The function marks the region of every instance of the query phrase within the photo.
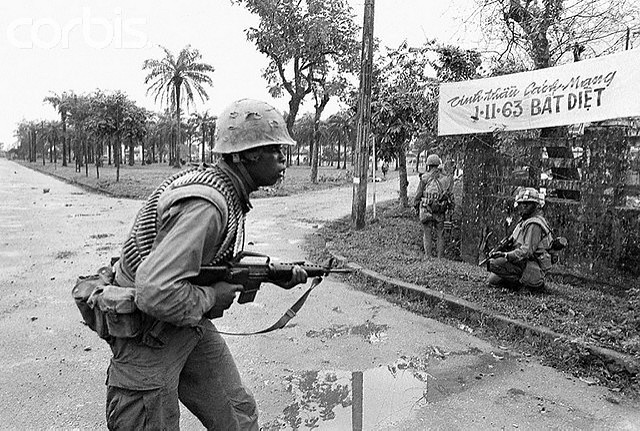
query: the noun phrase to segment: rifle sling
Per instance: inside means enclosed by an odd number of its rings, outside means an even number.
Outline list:
[[[311,286],[306,291],[283,315],[277,322],[265,329],[253,332],[236,333],[220,331],[215,331],[221,334],[227,335],[244,336],[263,334],[284,328],[286,325],[296,314],[302,307],[312,290],[322,281],[322,277],[315,277],[312,282]]]

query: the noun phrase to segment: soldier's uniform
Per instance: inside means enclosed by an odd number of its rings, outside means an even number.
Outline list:
[[[414,207],[420,215],[420,220],[422,224],[423,236],[423,247],[426,258],[432,258],[433,239],[432,238],[434,231],[436,235],[436,256],[441,259],[444,255],[444,229],[446,214],[446,210],[443,212],[434,210],[424,203],[431,199],[436,200],[440,199],[444,194],[451,191],[453,184],[453,178],[443,173],[439,166],[442,162],[439,156],[435,154],[430,154],[427,159],[428,170],[422,176],[416,190],[414,197]],[[431,195],[424,190],[431,184],[436,184],[437,181],[437,187],[430,187],[436,191]],[[428,216],[424,216],[424,211],[428,211]]]
[[[217,305],[214,287],[193,285],[189,280],[197,275],[201,265],[225,263],[242,249],[244,218],[250,208],[249,193],[257,188],[237,155],[243,151],[262,146],[294,145],[279,113],[266,103],[244,99],[233,104],[220,117],[215,152],[234,155],[233,163],[220,162],[215,166],[198,168],[176,174],[163,183],[149,198],[138,215],[116,265],[116,284],[125,287],[136,287],[135,303],[144,317],[144,329],[141,335],[133,338],[112,337],[109,342],[113,355],[108,369],[106,414],[108,429],[179,429],[179,400],[209,429],[242,430],[258,430],[257,408],[253,396],[243,384],[228,347],[207,316]]]
[[[526,188],[518,192],[516,199],[516,204],[535,203],[536,207],[534,211],[519,221],[511,235],[514,241],[514,248],[504,253],[504,256],[488,259],[488,270],[492,273],[487,282],[492,285],[498,285],[505,281],[512,284],[519,285],[536,290],[544,287],[545,274],[551,267],[551,257],[548,251],[551,246],[552,239],[551,228],[542,214],[540,207],[542,201],[537,190],[530,188]]]

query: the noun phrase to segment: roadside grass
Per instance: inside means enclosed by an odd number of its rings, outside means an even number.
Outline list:
[[[132,166],[126,165],[120,165],[119,181],[116,181],[117,172],[115,166],[109,165],[99,168],[98,178],[95,165],[90,165],[87,171],[83,165],[80,172],[76,172],[75,166],[71,163],[65,167],[60,164],[47,163],[43,165],[41,161],[35,162],[27,162],[19,160],[13,160],[24,166],[94,191],[107,194],[116,197],[138,199],[143,199],[150,195],[162,181],[180,170],[164,164],[136,165]],[[272,187],[260,189],[252,194],[253,198],[284,196],[315,190],[320,190],[343,185],[351,182],[351,175],[349,169],[339,169],[324,166],[319,168],[318,175],[318,180],[315,184],[310,181],[310,170],[308,166],[301,166],[293,165],[287,168],[285,182]]]
[[[392,278],[426,287],[464,299],[506,317],[545,327],[571,338],[626,354],[640,360],[640,291],[637,280],[631,279],[617,285],[579,277],[561,268],[550,275],[547,292],[541,294],[488,287],[485,283],[486,269],[454,260],[460,245],[460,231],[456,226],[446,234],[448,259],[423,260],[422,255],[421,232],[419,223],[409,208],[402,208],[395,202],[378,204],[376,221],[369,214],[365,229],[353,231],[348,217],[325,225],[306,240],[309,260],[320,262],[328,256],[327,248],[352,262]],[[452,312],[442,305],[434,304],[409,296],[392,288],[374,283],[356,274],[347,278],[355,288],[380,296],[413,312],[445,322],[484,338],[535,354],[546,364],[587,378],[637,397],[640,392],[639,375],[622,372],[616,373],[573,345],[559,350],[551,344],[531,337],[524,337],[486,325]],[[95,166],[90,168],[88,177],[84,169],[78,174],[73,166],[20,162],[25,166],[65,180],[93,191],[120,197],[143,199],[163,180],[178,170],[163,164],[139,166],[121,166],[120,181],[115,181],[115,167],[107,166],[100,169],[100,179],[96,178]],[[292,166],[287,169],[287,178],[283,184],[256,192],[253,197],[282,196],[350,184],[350,171],[331,167],[320,167],[317,185],[310,182],[308,166]]]

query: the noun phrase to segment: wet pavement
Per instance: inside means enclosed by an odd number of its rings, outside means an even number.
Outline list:
[[[468,332],[408,312],[377,297],[353,289],[337,276],[329,276],[313,291],[306,304],[287,328],[266,335],[226,338],[245,383],[255,393],[264,429],[374,430],[471,429],[640,429],[640,408],[615,393],[544,366],[527,353],[482,341]],[[0,158],[0,338],[0,407],[1,429],[104,429],[105,372],[110,355],[105,343],[80,324],[80,316],[69,294],[77,276],[89,274],[117,253],[141,202],[93,195]],[[351,188],[288,197],[256,200],[247,222],[247,249],[269,254],[284,261],[300,260],[302,240],[327,220],[350,213]],[[301,295],[302,289],[283,290],[266,283],[252,304],[234,305],[224,317],[213,322],[224,331],[252,331],[271,325]],[[181,430],[204,429],[188,411],[182,409]],[[395,197],[397,184],[378,184],[379,199]]]

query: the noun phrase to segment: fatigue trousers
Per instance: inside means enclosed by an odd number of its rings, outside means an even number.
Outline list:
[[[444,255],[444,215],[434,214],[434,219],[422,223],[423,231],[423,245],[426,258],[432,258],[433,240],[433,232],[435,229],[436,239],[436,256],[441,259]]]
[[[487,280],[488,284],[497,285],[505,281],[512,284],[520,284],[525,287],[535,289],[541,288],[544,284],[544,273],[536,261],[530,260],[520,263],[513,263],[502,257],[489,260],[488,270],[492,273]]]
[[[181,327],[165,324],[155,337],[144,340],[117,338],[110,343],[113,354],[107,376],[107,403],[106,407],[107,425],[110,430],[179,430],[180,400],[202,423],[209,430],[258,430],[257,407],[252,394],[243,385],[231,354],[224,340],[209,320],[203,319],[196,327]]]

